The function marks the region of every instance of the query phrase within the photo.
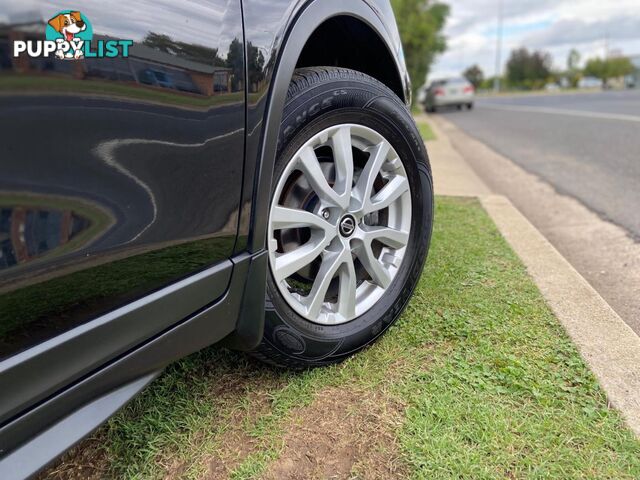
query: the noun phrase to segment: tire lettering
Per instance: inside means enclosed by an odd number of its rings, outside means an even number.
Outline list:
[[[326,109],[332,106],[333,102],[333,97],[327,97],[320,102],[312,105],[306,110],[302,111],[295,119],[294,125],[288,125],[284,128],[283,133],[283,138],[287,139],[294,133],[295,129],[305,124],[309,118],[316,116],[321,111]],[[347,93],[343,91],[345,95]],[[338,92],[334,92],[334,96],[335,94]]]
[[[317,104],[313,104],[309,109],[309,113],[311,117],[312,116],[316,114],[320,109],[320,103],[315,103]]]
[[[296,117],[296,124],[299,125],[305,122],[307,118],[307,111],[305,110],[300,115]]]

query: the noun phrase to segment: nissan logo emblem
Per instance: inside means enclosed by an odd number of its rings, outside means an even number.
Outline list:
[[[339,228],[341,235],[345,237],[352,235],[355,230],[356,226],[356,222],[354,217],[350,215],[346,216],[340,221]]]

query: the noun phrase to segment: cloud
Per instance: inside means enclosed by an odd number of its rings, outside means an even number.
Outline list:
[[[640,2],[636,0],[617,0],[613,2],[598,0],[503,0],[503,38],[500,70],[502,70],[511,50],[523,46],[533,49],[542,49],[551,53],[556,67],[561,68],[565,65],[567,54],[571,48],[578,48],[583,59],[603,55],[605,50],[605,37],[608,33],[607,44],[610,50],[619,50],[626,54],[640,54]],[[444,32],[448,40],[448,50],[438,58],[432,69],[431,77],[458,75],[468,66],[478,63],[487,76],[494,75],[495,69],[497,21],[499,0],[441,0],[451,5],[451,14]]]
[[[536,47],[553,46],[569,44],[574,45],[595,41],[611,36],[617,40],[636,39],[640,36],[640,17],[631,17],[627,16],[601,20],[594,22],[589,22],[579,19],[573,19],[561,20],[555,23],[549,28],[530,35],[524,38],[524,44]]]

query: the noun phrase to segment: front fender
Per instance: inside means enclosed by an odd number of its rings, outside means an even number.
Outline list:
[[[268,8],[259,0],[245,0],[243,4],[245,20],[245,40],[248,52],[256,47],[264,52],[264,83],[261,91],[248,94],[246,161],[244,185],[247,194],[243,199],[243,204],[252,206],[249,221],[244,220],[248,227],[246,245],[240,243],[240,247],[255,253],[265,249],[266,233],[273,169],[276,154],[279,131],[288,87],[301,52],[306,42],[317,27],[330,18],[341,15],[352,16],[365,23],[376,32],[394,58],[405,95],[404,102],[410,102],[410,87],[397,28],[389,3],[384,0],[319,0],[308,2],[269,2]],[[250,83],[253,72],[249,71],[248,77]]]

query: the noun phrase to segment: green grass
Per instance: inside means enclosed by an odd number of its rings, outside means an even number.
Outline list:
[[[629,479],[640,478],[640,443],[624,425],[618,412],[609,408],[606,397],[540,295],[524,268],[476,201],[438,198],[432,247],[427,267],[403,316],[378,343],[339,365],[300,373],[272,370],[235,353],[211,348],[171,366],[165,374],[94,436],[95,451],[103,456],[102,477],[131,478],[162,478],[177,464],[182,478],[201,478],[206,475],[212,454],[225,447],[224,432],[234,424],[257,445],[231,472],[232,479],[256,478],[283,452],[282,439],[296,409],[312,403],[316,393],[329,386],[379,392],[405,406],[404,420],[394,433],[399,440],[402,458],[413,478],[556,478]],[[259,414],[254,415],[258,398],[267,399]]]
[[[604,394],[539,294],[524,268],[477,203],[448,202],[447,215],[440,207],[430,267],[419,288],[428,295],[417,295],[404,317],[414,335],[448,347],[446,355],[434,355],[434,364],[412,373],[399,388],[399,394],[409,402],[405,426],[401,434],[402,444],[418,478],[640,478],[640,444],[622,424],[619,414],[609,408]]]
[[[427,122],[423,121],[417,121],[416,123],[418,127],[420,133],[424,141],[429,141],[437,139],[431,127]]]

